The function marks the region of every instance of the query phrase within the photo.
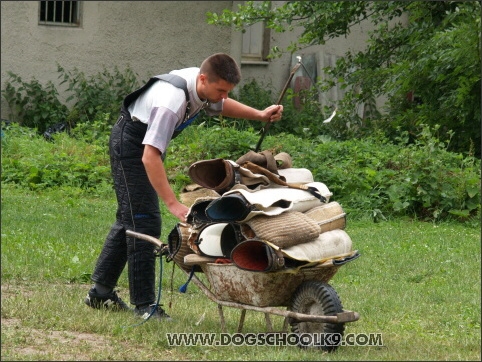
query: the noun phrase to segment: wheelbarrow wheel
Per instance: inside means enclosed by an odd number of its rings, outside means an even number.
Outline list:
[[[327,316],[334,315],[343,311],[342,304],[335,290],[328,284],[317,281],[308,281],[303,283],[294,291],[290,310],[299,313],[314,315],[323,315]],[[344,323],[327,323],[319,322],[299,321],[290,317],[289,321],[292,332],[298,334],[299,340],[298,346],[301,348],[314,347],[331,352],[337,349],[341,342],[344,331]]]

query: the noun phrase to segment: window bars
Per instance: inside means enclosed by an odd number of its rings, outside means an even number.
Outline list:
[[[39,1],[39,24],[44,25],[56,25],[65,26],[76,27],[80,26],[80,1]]]

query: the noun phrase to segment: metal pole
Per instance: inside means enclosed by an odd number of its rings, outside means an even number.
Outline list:
[[[300,55],[296,58],[298,59],[298,63],[294,66],[290,73],[289,77],[280,95],[276,104],[278,105],[282,103],[281,102],[294,75],[300,66],[302,65]],[[259,152],[261,145],[261,144],[265,137],[269,128],[270,128],[272,122],[267,122],[263,129],[261,136],[256,146],[255,151],[255,152]]]

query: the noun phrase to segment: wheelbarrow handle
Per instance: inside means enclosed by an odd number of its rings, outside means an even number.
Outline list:
[[[152,236],[146,234],[135,232],[131,230],[126,230],[126,235],[140,239],[150,242],[162,249],[163,248],[167,245],[165,244],[164,244],[158,239]]]

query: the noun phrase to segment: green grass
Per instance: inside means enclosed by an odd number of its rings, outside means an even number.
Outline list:
[[[113,193],[108,192],[104,195],[80,196],[73,188],[36,193],[2,183],[1,242],[2,302],[1,359],[8,360],[480,360],[481,338],[480,320],[481,278],[480,222],[431,224],[400,219],[377,223],[351,219],[349,214],[346,230],[362,257],[341,268],[330,282],[339,295],[345,308],[360,312],[360,321],[346,324],[346,333],[382,333],[384,347],[340,347],[335,353],[329,354],[314,350],[303,350],[296,347],[244,346],[217,347],[213,346],[169,347],[165,334],[171,332],[221,333],[217,307],[191,282],[185,295],[176,291],[188,278],[177,268],[172,270],[172,263],[163,262],[162,303],[174,320],[170,323],[160,323],[152,320],[138,326],[139,320],[128,314],[120,314],[91,310],[82,301],[90,286],[89,277],[113,219],[116,207]],[[243,332],[265,332],[264,315],[248,310]],[[240,311],[232,308],[224,308],[228,332],[235,334]],[[127,269],[119,281],[120,295],[128,301]],[[176,222],[164,210],[163,236],[167,235]],[[272,317],[276,328],[281,329],[281,317]]]

